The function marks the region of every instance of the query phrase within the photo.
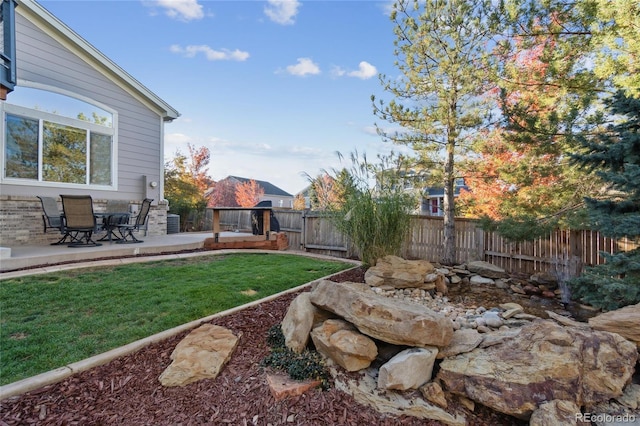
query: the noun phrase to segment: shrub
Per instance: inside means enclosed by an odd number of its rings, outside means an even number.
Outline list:
[[[379,157],[380,164],[369,163],[364,155],[361,159],[355,152],[351,156],[352,166],[350,170],[343,170],[336,174],[341,184],[344,198],[337,208],[333,209],[332,219],[337,229],[345,235],[357,249],[365,266],[374,265],[378,259],[386,255],[399,255],[404,241],[410,228],[410,215],[416,204],[415,196],[405,190],[403,169],[402,165],[405,159],[400,156]]]
[[[270,354],[261,361],[261,366],[266,367],[270,367],[288,373],[292,379],[301,381],[309,379],[320,381],[322,389],[325,390],[329,388],[329,375],[321,356],[318,352],[306,349],[300,353],[296,353],[285,346],[285,340],[281,330],[281,324],[277,324],[270,328],[267,334],[267,343],[271,349]]]
[[[582,276],[572,279],[568,283],[573,298],[605,310],[614,310],[632,304],[640,303],[640,248],[633,251],[611,255],[603,253],[607,263],[594,267],[588,267]]]

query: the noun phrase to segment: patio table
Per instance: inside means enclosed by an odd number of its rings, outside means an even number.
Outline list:
[[[118,241],[123,238],[114,232],[118,229],[118,225],[125,223],[128,223],[130,217],[130,213],[126,212],[121,212],[119,213],[97,213],[95,214],[97,218],[102,218],[102,229],[106,231],[106,234],[97,241],[104,241],[108,240],[110,242],[114,241]]]

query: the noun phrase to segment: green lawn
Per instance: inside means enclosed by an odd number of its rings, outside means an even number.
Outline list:
[[[0,281],[0,384],[6,384],[75,362],[182,324],[289,289],[327,275],[349,268],[350,264],[337,261],[324,261],[302,256],[279,254],[231,254],[139,263],[120,266],[69,270]]]

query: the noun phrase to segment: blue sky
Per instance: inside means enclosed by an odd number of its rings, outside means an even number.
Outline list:
[[[394,148],[375,134],[374,124],[389,126],[373,115],[370,96],[386,97],[377,74],[396,75],[393,26],[388,15],[390,1],[308,1],[284,0],[254,1],[153,0],[103,1],[40,1],[41,4],[81,36],[181,113],[181,117],[165,126],[165,158],[172,158],[178,150],[187,154],[187,144],[209,147],[211,154],[209,173],[215,181],[231,175],[268,181],[293,194],[303,189],[308,183],[305,173],[312,176],[340,166],[336,151],[347,155],[357,149],[371,157]]]

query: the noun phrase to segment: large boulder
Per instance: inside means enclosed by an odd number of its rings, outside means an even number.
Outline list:
[[[375,287],[386,287],[399,289],[406,288],[421,288],[425,287],[430,289],[435,286],[430,282],[425,285],[425,277],[429,274],[435,272],[435,267],[427,261],[423,260],[406,260],[397,256],[389,255],[377,260],[376,265],[369,268],[365,273],[365,282],[369,285]],[[435,278],[430,281],[435,281]]]
[[[622,395],[624,386],[631,380],[638,355],[635,345],[617,334],[563,326],[548,320],[537,320],[522,328],[517,336],[485,349],[480,348],[442,361],[437,377],[450,392],[466,396],[482,404],[507,414],[526,419],[543,403],[555,400],[571,401],[580,406],[610,399]]]
[[[593,329],[617,333],[636,344],[640,349],[640,302],[639,304],[626,306],[620,309],[600,314],[589,319],[588,322]]]
[[[383,389],[391,389],[400,390],[417,389],[431,380],[434,365],[438,351],[436,347],[430,348],[411,348],[404,350],[380,367],[378,379],[378,388]]]
[[[352,372],[367,368],[377,356],[377,348],[373,340],[357,332],[351,324],[341,320],[327,320],[320,326],[313,329],[311,333],[311,337],[316,348],[320,353],[329,358],[348,371]]]
[[[308,343],[311,329],[316,325],[320,324],[325,320],[329,318],[331,314],[316,307],[310,302],[310,292],[305,292],[300,294],[292,301],[282,322],[281,327],[285,340],[285,345],[294,352],[300,353],[306,348]]]
[[[498,278],[506,278],[509,276],[504,269],[485,261],[472,261],[467,264],[467,269],[471,272],[480,275],[484,277],[497,279]]]
[[[204,324],[187,335],[175,348],[170,357],[173,361],[158,378],[163,386],[183,386],[202,379],[215,378],[230,358],[240,339],[229,330],[223,327],[210,324]]]
[[[311,301],[314,305],[334,313],[356,326],[360,332],[376,339],[389,343],[400,345],[423,347],[433,346],[442,347],[447,346],[453,338],[453,322],[442,314],[418,304],[404,302],[375,294],[367,285],[359,283],[337,283],[323,279],[317,286],[311,294]]]

